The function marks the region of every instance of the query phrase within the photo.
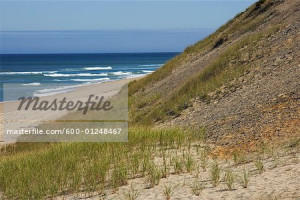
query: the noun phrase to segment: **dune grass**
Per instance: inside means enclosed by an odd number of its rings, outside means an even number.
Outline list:
[[[1,190],[6,197],[10,199],[41,199],[47,197],[51,198],[60,195],[83,192],[94,194],[101,194],[104,188],[111,188],[116,190],[121,186],[127,184],[127,179],[139,176],[144,176],[148,179],[151,186],[157,185],[162,175],[159,168],[153,164],[154,155],[171,148],[176,148],[183,145],[188,146],[188,138],[193,138],[197,141],[196,132],[184,131],[177,129],[167,129],[153,130],[146,128],[137,127],[129,130],[129,143],[73,143],[45,144],[43,149],[39,143],[31,144],[31,150],[22,151],[24,144],[24,148],[28,146],[26,143],[17,145],[17,149],[11,150],[3,155],[0,161],[0,186]]]
[[[211,170],[211,179],[213,187],[217,187],[219,185],[220,181],[221,170],[219,164],[216,162],[212,165]]]
[[[190,186],[194,195],[199,196],[203,190],[205,188],[204,183],[200,182],[196,180],[195,180],[191,186]]]
[[[176,116],[190,105],[192,99],[197,97],[206,102],[210,98],[209,93],[215,91],[232,80],[243,75],[245,71],[251,68],[251,64],[240,60],[243,54],[242,48],[248,45],[254,47],[260,40],[265,39],[275,32],[279,30],[279,25],[271,28],[268,31],[260,32],[248,35],[233,45],[229,47],[214,60],[214,61],[198,74],[188,80],[176,91],[172,91],[172,95],[170,97],[163,99],[158,99],[158,103],[154,106],[149,106],[145,109],[135,109],[137,104],[131,101],[130,108],[134,111],[130,113],[132,114],[132,122],[134,123],[146,125],[151,125],[158,121],[163,120],[171,116]],[[151,105],[153,101],[146,103],[147,99],[142,98],[137,102],[143,102],[144,105]],[[229,64],[234,61],[234,64]],[[131,97],[132,100],[135,97]]]
[[[230,169],[226,171],[224,178],[225,183],[228,189],[228,190],[232,190],[234,187],[235,176],[231,170]]]
[[[271,7],[280,3],[280,1],[260,0],[243,12],[238,14],[210,35],[202,40],[186,48],[182,53],[171,60],[153,73],[139,80],[134,81],[129,84],[129,94],[130,118],[132,124],[152,125],[158,121],[163,121],[167,118],[176,116],[180,114],[182,110],[190,106],[191,99],[198,97],[205,100],[209,98],[209,93],[216,90],[221,86],[236,78],[241,76],[246,70],[252,67],[251,64],[239,62],[242,52],[241,47],[248,45],[255,48],[255,43],[260,40],[264,39],[270,35],[270,30],[275,30],[279,28],[276,26],[268,30],[262,29],[260,33],[255,32],[264,21],[266,17],[264,13]],[[202,71],[184,82],[179,84],[177,88],[170,91],[164,91],[154,94],[146,91],[161,80],[171,75],[175,69],[186,65],[183,64],[190,61],[192,57],[200,57],[213,50],[238,38],[242,38],[235,45],[228,45],[227,49],[213,61]],[[234,59],[238,62],[229,63]],[[247,33],[245,37],[242,36]]]
[[[247,188],[249,183],[249,172],[244,166],[242,177],[241,175],[241,180],[242,186],[243,188]]]
[[[244,71],[253,66],[237,62],[232,64],[236,67],[227,67],[230,61],[236,59],[238,60],[242,54],[239,50],[243,45],[247,45],[254,46],[256,41],[265,37],[269,34],[269,30],[259,33],[254,32],[263,22],[265,18],[264,14],[271,6],[280,2],[275,2],[268,0],[261,0],[251,6],[245,11],[237,15],[213,33],[204,39],[186,48],[182,53],[171,60],[153,73],[139,80],[135,80],[129,84],[129,99],[131,122],[135,124],[151,125],[156,122],[164,120],[169,115],[175,116],[190,105],[189,103],[190,99],[198,96],[203,99],[208,99],[208,93],[215,90],[223,84],[225,84],[229,81],[242,75]],[[190,61],[191,57],[204,55],[212,50],[221,46],[230,40],[232,41],[245,33],[249,33],[247,37],[242,38],[236,45],[231,46],[214,61],[206,67],[204,71],[188,80],[181,84],[181,88],[156,94],[147,93],[146,90],[159,81],[171,75],[174,69],[183,66],[183,64]]]
[[[235,176],[233,172],[238,174],[242,173],[237,168],[242,168],[234,163],[234,155],[232,155],[231,165],[214,156],[201,136],[204,133],[193,131],[184,131],[180,129],[151,129],[144,127],[134,127],[129,130],[129,143],[63,143],[57,144],[31,143],[31,149],[24,151],[28,143],[17,144],[15,148],[8,148],[6,153],[0,153],[0,190],[6,199],[39,199],[52,198],[70,194],[76,196],[78,194],[87,196],[104,196],[106,192],[110,193],[118,190],[120,186],[126,185],[130,179],[141,178],[145,181],[145,189],[154,187],[160,183],[160,179],[183,173],[195,174],[196,179],[201,178],[203,172],[210,176],[211,184],[215,187],[219,187],[223,171],[225,172],[224,183],[230,191],[235,181]],[[260,155],[262,157],[250,162],[256,167],[259,173],[269,169],[262,165],[268,159],[259,148],[249,156],[255,158]],[[295,143],[295,137],[285,145],[278,145],[288,151],[283,154],[288,155],[295,150],[299,151],[299,143]],[[245,168],[240,179],[242,187],[248,188],[250,173]],[[132,188],[123,195],[128,199],[135,199],[138,195],[138,190]],[[203,189],[200,183],[191,186],[195,195],[199,195]],[[167,186],[164,191],[167,199],[172,194],[172,187]],[[210,166],[209,172],[205,172],[207,166]],[[201,166],[204,161],[205,167]]]
[[[235,37],[242,34],[252,30],[259,26],[265,17],[260,15],[260,10],[266,11],[274,2],[267,0],[261,0],[254,4],[245,11],[236,15],[233,19],[230,20],[219,28],[213,33],[207,37],[194,44],[189,46],[180,54],[168,62],[163,66],[150,75],[140,80],[131,82],[129,86],[129,95],[133,95],[135,93],[139,91],[143,91],[147,85],[163,79],[171,74],[173,69],[179,67],[183,63],[189,59],[190,55],[197,54],[203,54],[214,49],[219,41],[225,41],[232,37]]]
[[[140,193],[136,188],[135,190],[134,185],[131,185],[130,189],[129,190],[129,191],[124,192],[124,196],[126,200],[133,200],[137,199],[140,194]]]
[[[170,183],[167,185],[166,184],[163,191],[166,199],[166,200],[170,200],[173,193],[176,188],[176,186],[175,186]]]

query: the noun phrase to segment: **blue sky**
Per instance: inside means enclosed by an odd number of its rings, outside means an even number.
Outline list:
[[[237,0],[231,1],[225,0],[203,1],[205,0],[183,1],[108,1],[47,1],[43,0],[39,1],[6,1],[0,0],[0,53],[58,53],[121,52],[143,52],[166,51],[181,51],[188,45],[192,44],[205,36],[246,8],[250,5],[256,0]]]

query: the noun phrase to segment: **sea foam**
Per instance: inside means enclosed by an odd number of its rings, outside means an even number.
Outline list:
[[[28,86],[37,86],[41,85],[41,84],[37,82],[32,82],[34,83],[23,84],[21,85]]]
[[[64,74],[56,73],[58,74],[53,73],[55,74],[44,74],[44,76],[55,77],[77,77],[77,76],[81,77],[85,77],[100,76],[106,76],[109,74],[105,73],[96,74],[86,73],[70,74]]]
[[[88,70],[109,70],[113,68],[109,66],[107,67],[86,67],[83,69]]]
[[[104,81],[108,81],[111,79],[109,78],[101,78],[97,79],[71,79],[69,80],[81,82],[85,82],[89,81],[89,82]]]
[[[131,72],[127,72],[117,71],[119,72],[114,72],[111,74],[119,76],[128,75],[133,74]]]
[[[153,73],[155,71],[147,70],[142,70],[143,73]]]

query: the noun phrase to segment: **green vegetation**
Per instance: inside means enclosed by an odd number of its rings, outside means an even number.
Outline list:
[[[259,158],[257,158],[254,162],[254,163],[256,167],[260,174],[261,173],[264,171],[264,165],[261,159]]]
[[[184,109],[190,106],[191,100],[197,97],[205,101],[210,99],[209,93],[218,90],[221,86],[242,75],[248,69],[252,67],[250,64],[239,61],[243,53],[243,47],[248,46],[255,47],[256,43],[268,37],[280,27],[276,26],[266,31],[254,32],[263,22],[265,18],[264,12],[270,8],[273,4],[280,3],[267,0],[261,0],[254,4],[244,12],[239,14],[233,19],[221,27],[214,33],[197,43],[186,48],[183,53],[177,56],[153,73],[139,80],[134,81],[129,84],[129,101],[131,122],[135,124],[151,125],[156,122],[163,120],[171,116],[176,116]],[[174,69],[182,67],[186,63],[190,62],[192,57],[200,57],[229,41],[233,41],[239,39],[231,45],[215,59],[208,64],[205,69],[189,79],[181,83],[170,91],[163,91],[156,93],[149,92],[146,90],[150,88],[157,82],[171,75]]]
[[[239,14],[222,26],[215,32],[197,43],[186,48],[183,53],[177,56],[168,62],[162,67],[156,71],[152,74],[138,81],[134,81],[130,84],[129,89],[129,95],[131,95],[139,91],[139,90],[143,91],[146,85],[150,84],[163,79],[171,74],[173,69],[179,66],[183,63],[188,60],[191,55],[196,54],[202,54],[206,53],[214,48],[219,41],[225,41],[231,37],[237,36],[252,30],[261,24],[265,16],[260,16],[259,10],[261,9],[264,11],[271,6],[273,2],[265,0],[261,0],[256,4],[255,4],[249,8],[246,11]]]
[[[246,156],[242,153],[238,151],[235,151],[231,154],[233,154],[233,158],[235,165],[237,165],[245,163],[247,161]]]
[[[249,45],[255,46],[259,41],[268,37],[273,33],[279,30],[279,26],[271,28],[267,31],[255,33],[246,36],[228,48],[215,59],[214,61],[198,74],[188,80],[177,90],[173,91],[171,95],[163,99],[158,97],[154,102],[152,97],[150,102],[144,103],[148,100],[136,95],[130,96],[130,105],[132,121],[134,123],[150,125],[157,121],[165,119],[169,115],[176,115],[189,106],[192,99],[197,97],[204,101],[208,101],[210,97],[208,93],[218,90],[223,85],[227,84],[232,80],[243,75],[245,71],[251,68],[251,65],[240,60],[243,54],[242,48]],[[141,103],[139,102],[144,102],[143,105],[150,105],[142,109],[135,108]],[[135,87],[133,82],[129,87],[130,90]],[[135,83],[142,84],[143,79]],[[162,71],[165,67],[158,69]],[[151,75],[144,78],[152,77]],[[233,65],[229,64],[235,62]],[[130,92],[132,95],[134,92]]]
[[[235,176],[231,170],[227,170],[225,174],[224,180],[226,185],[228,189],[228,190],[232,190],[234,188],[234,184]]]
[[[201,161],[201,166],[204,172],[205,171],[206,171],[208,163],[207,159],[207,155],[208,153],[206,149],[204,149],[201,153],[200,159]]]
[[[133,200],[137,199],[140,194],[140,191],[136,189],[135,189],[133,185],[131,185],[130,189],[128,191],[124,192],[124,196],[126,200]]]
[[[173,158],[173,163],[174,163],[173,165],[174,169],[174,173],[179,174],[183,172],[183,163],[184,163],[182,159],[178,157],[174,157],[176,158]]]
[[[145,175],[152,187],[157,184],[162,175],[159,167],[154,164],[154,156],[160,155],[163,150],[165,155],[168,149],[177,147],[182,145],[187,147],[190,142],[190,138],[195,138],[194,142],[197,142],[197,137],[195,132],[183,131],[179,129],[167,129],[153,130],[146,128],[137,127],[129,129],[129,143],[72,143],[50,144],[43,144],[44,148],[38,143],[31,144],[30,150],[22,151],[28,144],[19,144],[14,148],[8,148],[6,153],[1,153],[0,166],[0,187],[6,197],[10,199],[41,199],[45,197],[53,197],[66,194],[83,192],[90,193],[96,192],[101,195],[105,186],[116,190],[121,186],[127,184],[127,179]],[[183,172],[184,160],[179,159],[174,163],[177,173]],[[170,168],[169,164],[165,163],[165,168]]]
[[[166,200],[170,200],[173,193],[175,189],[175,185],[174,187],[170,182],[168,185],[165,185],[164,190],[165,191],[163,191],[166,198]]]
[[[249,171],[244,168],[243,170],[243,174],[241,179],[243,188],[247,188],[249,183]]]
[[[31,144],[31,150],[25,151],[21,151],[22,145],[27,146],[27,143],[15,145],[15,148],[8,148],[6,153],[1,153],[0,166],[0,186],[1,190],[7,199],[35,199],[54,198],[58,196],[70,194],[80,194],[84,193],[89,196],[97,195],[102,196],[109,190],[117,191],[120,186],[126,185],[129,179],[139,177],[143,177],[146,182],[146,188],[154,187],[160,183],[160,179],[169,175],[169,169],[173,169],[171,173],[181,174],[195,169],[197,178],[202,177],[199,170],[200,166],[197,161],[205,160],[207,165],[209,156],[209,148],[202,143],[197,134],[198,132],[189,132],[178,129],[157,129],[153,130],[146,128],[137,127],[130,129],[129,133],[130,139],[128,143],[88,143],[44,144],[45,148],[41,148],[39,143]],[[211,167],[210,172],[211,180],[213,187],[217,187],[221,179],[221,166],[225,171],[224,182],[229,190],[232,190],[235,179],[235,176],[229,167],[219,160],[215,160]],[[123,194],[126,199],[136,199],[140,192],[132,187]],[[190,187],[195,195],[199,195],[204,188],[201,182],[195,182]],[[249,183],[249,173],[245,168],[241,177],[241,183],[244,188],[247,188]],[[264,170],[263,160],[259,157],[253,162],[260,173]],[[165,187],[164,192],[167,199],[171,197],[174,187],[170,185]],[[201,155],[197,154],[199,143],[202,147]],[[296,150],[295,145],[289,145],[289,148]],[[262,156],[262,151],[257,155]]]
[[[214,163],[211,169],[211,175],[212,183],[213,187],[217,187],[219,185],[220,181],[220,176],[221,170],[218,164],[219,163]]]
[[[191,156],[193,155],[187,155],[185,162],[185,165],[187,172],[192,173],[193,168],[194,170],[195,161],[193,157]]]
[[[152,163],[149,167],[148,172],[149,170],[149,174],[147,178],[146,177],[147,184],[147,188],[152,188],[156,185],[158,185],[161,177],[161,173],[157,166],[156,167],[154,163]]]
[[[161,172],[162,174],[162,178],[166,178],[168,176],[169,170],[169,169],[166,157],[166,153],[163,149],[162,153],[163,163],[163,167]]]
[[[196,180],[191,186],[192,191],[194,195],[199,196],[202,192],[205,187],[204,184]]]

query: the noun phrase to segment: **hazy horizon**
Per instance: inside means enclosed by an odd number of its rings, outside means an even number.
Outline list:
[[[43,54],[52,53],[111,53],[156,52],[181,52],[188,46],[202,39],[210,34],[220,26],[225,23],[254,2],[256,0],[214,1],[204,1],[202,0],[190,1],[120,1],[46,1],[0,1],[0,54],[34,54],[39,53]]]
[[[0,35],[1,47],[0,53],[5,54],[32,54],[39,53],[43,54],[56,53],[137,53],[141,52],[145,53],[150,52],[180,52],[187,46],[192,44],[196,41],[205,37],[211,33],[214,29],[194,29],[190,30],[121,30],[117,31],[107,30],[90,31],[86,30],[74,31],[15,31],[1,32]]]

